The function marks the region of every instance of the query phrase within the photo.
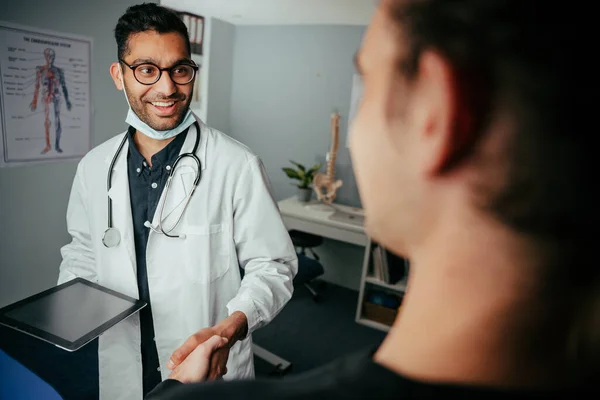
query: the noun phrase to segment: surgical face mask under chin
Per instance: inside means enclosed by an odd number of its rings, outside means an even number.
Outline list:
[[[162,131],[156,130],[148,125],[137,116],[137,115],[133,110],[129,102],[124,83],[122,66],[120,66],[121,70],[121,74],[120,77],[125,97],[129,107],[126,119],[126,123],[145,135],[156,140],[163,140],[171,138],[182,132],[195,122],[195,118],[189,107],[184,118],[178,126],[172,129]]]

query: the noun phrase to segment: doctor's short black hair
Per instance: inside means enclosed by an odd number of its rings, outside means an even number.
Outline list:
[[[188,31],[186,26],[178,15],[174,11],[154,3],[142,3],[142,4],[131,6],[126,11],[119,19],[114,31],[117,44],[117,51],[118,59],[122,59],[128,51],[128,41],[131,35],[142,32],[149,31],[155,31],[161,34],[168,33],[180,33],[185,40],[188,53],[191,54],[191,49]]]

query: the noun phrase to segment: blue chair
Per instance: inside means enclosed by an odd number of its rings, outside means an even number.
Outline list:
[[[314,282],[316,279],[324,274],[324,268],[320,262],[301,253],[298,253],[298,271],[293,282],[295,286],[303,285],[312,293],[313,300],[317,301],[320,299],[319,294],[313,287]]]
[[[42,399],[47,400],[62,400],[62,397],[47,383],[24,366],[12,358],[0,349],[0,399],[9,399],[32,400]]]

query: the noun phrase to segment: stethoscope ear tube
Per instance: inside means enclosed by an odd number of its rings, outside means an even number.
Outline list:
[[[196,154],[199,145],[200,137],[200,127],[197,121],[194,124],[196,128],[196,141],[192,153],[184,153],[180,155],[172,165],[165,188],[165,193],[159,215],[159,225],[158,229],[153,227],[148,220],[143,224],[157,233],[161,233],[168,237],[185,239],[185,234],[175,235],[169,234],[179,223],[199,182],[201,178],[201,163]],[[177,165],[182,158],[189,157],[193,158],[197,166],[197,172],[192,189],[188,195],[186,201],[183,211],[173,226],[165,231],[162,224],[162,219],[163,209],[169,192],[169,188]],[[103,235],[102,241],[105,247],[116,247],[120,242],[121,236],[119,230],[113,226],[112,215],[112,200],[108,193],[111,187],[113,169],[116,162],[128,137],[126,132],[111,162],[107,176],[107,196],[108,200],[107,225],[108,226]]]
[[[102,240],[104,246],[108,248],[115,247],[120,243],[120,233],[117,229],[113,227],[112,220],[112,198],[108,194],[111,188],[112,176],[113,169],[117,159],[124,145],[127,140],[127,134],[125,134],[118,148],[116,153],[111,162],[107,176],[107,197],[108,201],[107,224],[107,228],[104,233]]]

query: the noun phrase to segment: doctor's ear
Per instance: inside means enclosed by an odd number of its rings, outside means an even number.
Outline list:
[[[118,62],[113,62],[110,66],[110,74],[117,89],[119,90],[123,90],[122,71]]]

